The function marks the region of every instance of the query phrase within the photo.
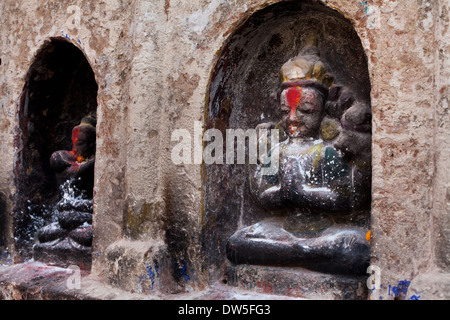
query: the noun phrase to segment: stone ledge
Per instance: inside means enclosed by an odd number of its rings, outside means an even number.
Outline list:
[[[250,265],[228,265],[227,270],[228,284],[242,289],[249,290],[260,293],[273,294],[317,300],[366,300],[368,296],[368,290],[366,284],[367,276],[359,276],[355,277],[339,275],[334,275],[311,271],[298,267],[273,267]]]
[[[74,270],[45,264],[40,262],[25,262],[25,263],[7,266],[0,266],[0,300],[100,300],[123,299],[130,299],[138,295],[132,295],[122,290],[105,285],[98,277],[91,275],[86,271],[80,269],[81,281],[81,289],[69,289],[68,284],[69,277],[74,274]]]
[[[437,271],[426,273],[420,275],[413,279],[410,285],[408,292],[408,297],[415,295],[417,299],[424,300],[450,300],[450,274]]]
[[[85,271],[81,270],[81,284],[80,289],[68,289],[67,282],[69,278],[73,273],[73,270],[44,264],[40,262],[30,262],[13,265],[0,265],[0,300],[291,300],[296,298],[278,295],[258,293],[251,291],[234,288],[219,282],[212,285],[204,290],[168,295],[170,294],[146,294],[132,293],[109,285],[100,278]]]
[[[170,260],[168,256],[168,251],[165,245],[156,241],[134,241],[122,239],[111,244],[105,251],[104,258],[104,268],[103,273],[109,284],[115,287],[121,288],[126,291],[153,295],[158,292],[162,294],[180,291],[175,289],[176,285],[171,275]]]

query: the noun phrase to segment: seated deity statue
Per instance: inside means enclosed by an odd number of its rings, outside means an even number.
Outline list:
[[[72,150],[58,150],[51,155],[50,162],[61,190],[61,198],[54,208],[53,222],[38,230],[36,235],[38,242],[35,246],[34,251],[38,259],[45,255],[53,254],[47,251],[57,250],[66,255],[66,250],[74,250],[89,251],[92,243],[92,223],[93,205],[92,201],[95,157],[96,119],[92,116],[87,116],[82,119],[80,124],[74,127],[72,131]]]
[[[278,123],[262,123],[255,128],[260,131],[259,138],[271,142],[264,129],[280,129],[281,142],[269,146],[271,150],[267,158],[250,167],[248,180],[251,193],[255,201],[262,209],[270,210],[272,217],[237,231],[229,238],[227,245],[227,256],[231,263],[278,266],[297,266],[321,272],[341,274],[364,274],[369,264],[369,243],[365,236],[368,231],[368,215],[370,203],[371,151],[371,110],[365,104],[348,98],[348,90],[342,90],[347,96],[339,106],[328,101],[334,78],[321,59],[316,46],[310,43],[294,58],[285,63],[281,69],[282,82],[277,95],[282,118]],[[271,172],[263,171],[271,166],[266,160],[278,155],[278,168]],[[343,108],[339,113],[336,108]]]
[[[95,160],[96,132],[95,128],[96,120],[94,116],[87,116],[82,119],[80,124],[74,127],[72,131],[72,144],[73,146],[71,151],[65,150],[60,150],[56,151],[51,155],[50,164],[56,175],[58,186],[68,180],[78,180],[78,187],[87,193],[88,197],[92,197],[94,164]]]

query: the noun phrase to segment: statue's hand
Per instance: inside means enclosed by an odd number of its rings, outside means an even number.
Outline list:
[[[53,153],[50,158],[50,164],[53,169],[57,172],[61,172],[65,170],[69,167],[70,167],[73,162],[76,161],[76,156],[72,153],[69,151],[64,150],[60,150]]]
[[[293,157],[289,157],[283,160],[281,169],[280,173],[281,195],[285,200],[292,200],[298,198],[302,196],[302,184],[304,183],[305,179],[297,159]]]
[[[283,161],[282,168],[280,175],[280,180],[281,186],[280,193],[283,200],[287,200],[299,207],[312,209],[330,213],[348,212],[350,208],[350,196],[343,192],[336,192],[337,186],[331,187],[325,184],[312,184],[309,182],[311,173],[301,160],[294,157],[289,157]]]
[[[263,168],[259,165],[251,165],[248,178],[250,192],[253,198],[263,207],[275,207],[281,205],[280,191],[280,187],[277,175],[264,175],[262,172]]]
[[[95,157],[92,157],[85,161],[79,164],[79,171],[81,174],[86,171],[93,168],[93,167],[95,163]]]

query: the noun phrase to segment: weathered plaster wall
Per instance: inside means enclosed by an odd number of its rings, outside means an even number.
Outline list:
[[[450,147],[448,136],[450,122],[449,113],[449,49],[450,42],[449,23],[449,1],[437,1],[435,5],[434,18],[434,31],[435,41],[433,45],[435,57],[433,101],[434,107],[434,145],[435,155],[433,187],[433,205],[431,230],[432,234],[431,241],[432,257],[427,272],[419,275],[414,279],[411,285],[411,291],[416,292],[424,299],[448,299],[450,290],[450,218]]]
[[[120,241],[113,243],[107,250],[108,277],[114,278],[116,274],[128,271],[125,263],[122,269],[117,252],[130,252],[132,246],[138,243],[149,248],[134,256],[143,265],[147,265],[147,269],[135,268],[128,277],[127,286],[149,291],[154,284],[145,286],[140,279],[149,277],[149,270],[155,270],[161,265],[167,265],[171,272],[168,280],[162,276],[155,283],[169,283],[169,290],[175,291],[205,288],[208,278],[201,254],[200,241],[202,210],[202,184],[200,164],[176,165],[171,161],[171,150],[175,143],[170,140],[174,129],[186,129],[194,136],[194,121],[203,122],[205,99],[210,74],[215,62],[216,54],[228,34],[250,13],[246,11],[248,3],[230,3],[222,1],[202,2],[171,1],[143,2],[136,3],[133,40],[135,47],[131,73],[130,94],[133,98],[129,105],[127,114],[129,123],[127,141],[126,203],[123,212],[124,236],[135,242]]]
[[[448,98],[449,91],[450,65],[449,48],[450,44],[449,15],[450,4],[446,1],[439,1],[436,14],[435,40],[435,55],[436,59],[435,70],[435,92],[434,96],[435,112],[435,145],[436,155],[434,189],[434,202],[433,206],[434,218],[434,226],[437,240],[436,247],[436,262],[441,269],[446,272],[450,272],[450,168],[449,164],[450,154],[450,143],[448,139],[450,126],[449,97]]]
[[[62,37],[82,50],[94,70],[99,87],[97,116],[98,146],[96,180],[95,212],[102,222],[97,230],[98,234],[96,246],[101,248],[103,240],[102,233],[108,234],[108,239],[119,238],[122,232],[120,219],[111,213],[111,208],[123,208],[124,177],[126,148],[124,143],[125,131],[125,111],[128,101],[128,83],[127,78],[133,43],[129,38],[131,24],[132,2],[100,2],[95,4],[82,1],[61,2],[57,1],[38,2],[20,1],[4,1],[0,4],[3,15],[1,15],[3,30],[1,37],[2,108],[1,127],[2,142],[0,147],[5,155],[1,173],[3,191],[8,199],[8,212],[12,212],[11,197],[21,197],[15,193],[13,172],[14,162],[14,139],[17,132],[16,114],[28,69],[37,51],[45,40],[51,37]]]
[[[448,75],[445,67],[448,62],[448,3],[431,1],[363,1],[358,4],[363,7],[354,23],[365,45],[371,73],[373,117],[373,192],[372,219],[372,263],[380,267],[381,290],[372,292],[371,298],[378,299],[433,297],[438,292],[447,297],[443,288],[448,285],[449,279],[445,274],[436,274],[435,282],[439,284],[432,293],[419,285],[406,292],[414,278],[423,285],[422,275],[429,280],[434,278],[427,273],[436,271],[437,264],[448,271],[448,214],[444,209],[446,201],[445,194],[448,187],[448,147],[444,137],[448,120],[447,110],[448,90]]]
[[[371,298],[378,299],[407,298],[425,296],[423,290],[415,289],[408,292],[397,289],[402,287],[407,289],[413,279],[435,268],[435,252],[443,249],[443,243],[434,246],[439,233],[446,234],[433,229],[432,221],[441,226],[446,226],[446,215],[442,205],[445,201],[445,185],[448,181],[448,159],[445,155],[446,149],[442,131],[448,120],[436,119],[436,114],[446,114],[445,107],[440,105],[446,101],[448,77],[442,81],[442,65],[445,61],[448,40],[443,40],[448,22],[446,5],[433,1],[361,1],[363,10],[354,22],[366,48],[371,73],[373,117],[373,194],[372,217],[372,263],[380,267],[382,289],[372,293]]]
[[[13,50],[12,42],[15,41],[13,35],[7,35],[2,33],[0,55],[1,62],[0,66],[1,88],[1,98],[0,137],[0,151],[3,156],[3,164],[0,169],[1,184],[0,191],[0,198],[3,203],[2,208],[0,212],[2,225],[1,229],[2,233],[1,237],[2,243],[0,250],[2,257],[10,255],[13,250],[12,217],[9,213],[11,209],[11,196],[14,191],[13,186],[13,170],[14,148],[13,136],[14,126],[15,102],[18,98],[17,92],[20,92],[20,81],[18,81],[19,73],[16,68],[15,62],[9,62],[9,57],[18,55],[17,49]],[[2,25],[7,25],[9,19],[8,15],[9,9],[3,1],[0,5],[0,17]]]
[[[171,134],[174,129],[187,129],[194,138],[194,121],[204,121],[205,98],[211,72],[223,43],[253,12],[278,1],[249,0],[245,1],[202,0],[188,1],[163,0],[157,1],[121,0],[93,2],[80,1],[11,1],[0,1],[0,89],[0,151],[2,158],[0,169],[0,192],[6,200],[6,212],[11,212],[15,192],[13,172],[16,114],[27,71],[42,42],[50,37],[64,37],[82,50],[93,68],[98,85],[96,177],[95,183],[93,272],[105,277],[110,282],[127,290],[148,293],[157,290],[173,292],[203,288],[218,276],[210,276],[201,252],[200,239],[202,227],[202,178],[200,164],[176,165],[171,161]],[[427,287],[432,278],[428,272],[449,272],[448,225],[449,206],[448,135],[448,5],[446,1],[325,0],[320,2],[338,10],[352,22],[361,40],[368,58],[372,89],[373,133],[372,263],[380,267],[382,288],[372,298],[395,298],[390,289],[403,280],[411,281],[424,274],[415,285],[416,293]],[[11,220],[7,215],[5,232],[9,251],[13,242]],[[431,296],[440,294],[443,289],[437,289]]]

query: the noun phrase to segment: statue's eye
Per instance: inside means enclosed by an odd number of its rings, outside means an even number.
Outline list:
[[[305,114],[310,114],[315,112],[314,106],[312,104],[308,103],[305,103],[301,105],[300,111]]]
[[[284,104],[281,105],[281,110],[283,113],[287,113],[290,112],[290,107]]]

